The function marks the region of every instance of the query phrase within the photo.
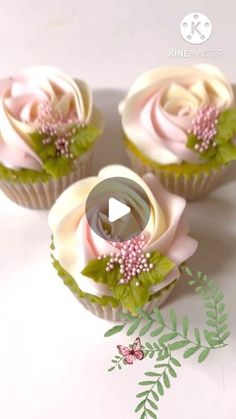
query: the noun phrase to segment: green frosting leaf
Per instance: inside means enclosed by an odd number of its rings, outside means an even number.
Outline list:
[[[203,160],[208,161],[215,157],[217,153],[217,149],[212,147],[213,148],[210,148],[206,151],[200,154],[200,156]],[[198,139],[197,138],[194,134],[189,134],[187,142],[187,147],[195,152],[196,152],[195,147],[195,145],[199,143]]]
[[[46,182],[50,180],[51,176],[45,170],[39,171],[37,171],[29,169],[24,169],[16,170],[10,169],[1,164],[0,165],[0,179],[11,182],[12,183],[29,183]]]
[[[52,178],[57,179],[64,176],[68,175],[73,169],[73,164],[74,162],[69,159],[65,157],[59,157],[61,158],[53,157],[48,157],[43,164],[44,170],[51,175]]]
[[[217,127],[217,133],[214,138],[217,145],[215,148],[212,147],[208,150],[200,154],[201,158],[206,161],[214,160],[222,164],[226,164],[231,161],[236,160],[236,146],[233,145],[232,141],[236,136],[236,109],[235,108],[231,109],[228,109],[220,113],[218,122]],[[195,152],[195,145],[200,143],[195,135],[191,133],[188,137],[187,147]]]
[[[62,279],[64,283],[70,290],[74,294],[76,298],[89,300],[91,303],[95,303],[101,306],[106,306],[111,305],[114,309],[120,305],[120,300],[116,299],[114,296],[110,296],[104,295],[100,297],[89,293],[83,292],[79,287],[77,283],[73,277],[68,273],[54,257],[55,256],[51,255],[53,261],[53,265],[56,270],[58,274]],[[158,299],[162,297],[163,292],[173,288],[176,282],[176,280],[159,291],[151,295],[149,299],[150,301],[155,298]],[[51,249],[54,250],[53,240],[51,244]],[[137,315],[136,311],[134,315]],[[90,269],[93,270],[93,268]],[[116,280],[117,282],[117,277]]]
[[[42,161],[43,165],[43,169],[52,176],[52,178],[56,179],[60,177],[65,176],[70,173],[74,166],[76,158],[80,157],[84,153],[91,147],[95,140],[101,133],[95,126],[91,125],[87,125],[87,126],[79,128],[75,126],[71,128],[71,132],[75,131],[69,139],[69,153],[71,157],[69,158],[62,155],[58,155],[55,145],[53,141],[48,144],[45,144],[44,141],[47,137],[46,135],[41,133],[37,132],[31,134],[31,138],[34,150],[38,154]]]
[[[233,160],[236,160],[236,148],[233,144],[229,143],[223,146],[219,147],[218,156],[219,154],[220,158],[225,162],[223,163],[227,163]]]
[[[136,286],[137,278],[133,278],[128,284],[121,284],[117,283],[117,285],[112,288],[114,297],[121,302],[122,306],[135,315],[135,309],[142,307],[148,302],[150,294],[148,287],[140,282],[140,286]]]
[[[106,266],[109,259],[109,257],[105,257],[107,258],[99,259],[95,259],[90,261],[87,266],[83,269],[81,273],[85,276],[90,278],[97,282],[101,283],[106,284],[112,287],[112,286],[116,285],[121,277],[118,264],[116,264],[113,270],[109,272],[106,271]]]
[[[175,265],[170,259],[154,251],[148,261],[155,266],[148,272],[142,272],[126,284],[120,284],[119,281],[122,276],[119,270],[119,265],[115,264],[114,269],[109,272],[106,271],[106,267],[109,257],[90,261],[81,273],[97,282],[105,284],[110,288],[115,299],[116,299],[128,310],[133,313],[135,313],[137,308],[143,307],[150,297],[150,292],[149,288],[154,285],[161,282],[174,267]],[[140,284],[137,286],[137,282]]]
[[[236,134],[236,109],[234,108],[232,109],[228,109],[222,112],[219,117],[219,121],[217,127],[217,133],[216,138],[217,142],[219,145],[223,145],[228,143],[232,141]]]
[[[76,158],[77,157],[78,157],[89,149],[92,145],[96,139],[101,133],[98,128],[92,125],[88,125],[84,127],[77,130],[75,134],[71,137],[71,145],[70,150]]]
[[[173,262],[167,257],[162,255],[157,252],[154,252],[149,259],[149,263],[152,263],[154,266],[154,268],[148,272],[141,272],[138,277],[139,281],[143,284],[148,287],[156,284],[161,282],[165,277],[175,266],[174,262]]]
[[[29,169],[22,169],[16,170],[10,169],[1,164],[0,165],[0,179],[12,182],[28,183],[45,182],[49,181],[51,179],[56,179],[68,175],[74,168],[76,163],[76,159],[86,152],[92,146],[96,139],[101,133],[99,129],[92,125],[88,125],[84,127],[74,127],[75,132],[74,132],[69,139],[71,158],[67,158],[64,156],[57,155],[56,147],[53,141],[47,145],[43,142],[46,138],[45,134],[37,132],[30,134],[31,142],[30,146],[40,158],[43,166],[41,171],[37,171]]]

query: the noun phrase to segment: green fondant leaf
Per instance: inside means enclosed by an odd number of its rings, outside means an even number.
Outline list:
[[[175,264],[170,259],[165,256],[163,256],[156,252],[154,252],[149,259],[149,263],[152,263],[155,267],[148,272],[141,272],[138,277],[138,280],[143,283],[142,284],[146,286],[150,286],[158,283],[162,281],[165,276],[174,268]]]
[[[92,294],[86,293],[81,290],[73,277],[60,265],[59,261],[56,260],[52,254],[53,264],[54,268],[56,269],[58,274],[62,279],[64,283],[71,291],[77,298],[82,299],[86,298],[87,299],[92,303],[96,303],[102,306],[105,306],[110,305],[114,308],[118,307],[120,303],[114,297],[110,296],[104,295],[100,297]]]
[[[30,137],[32,141],[32,146],[35,152],[39,155],[42,160],[43,161],[47,159],[49,157],[56,157],[56,149],[53,143],[47,144],[43,144],[43,140],[46,138],[45,135],[38,132],[34,132],[30,134]]]
[[[230,142],[236,134],[236,109],[234,108],[232,109],[228,109],[222,112],[219,117],[219,121],[217,126],[217,130],[216,141],[217,141],[219,145],[224,145]]]
[[[39,171],[28,169],[22,169],[16,170],[10,169],[1,164],[0,165],[0,179],[11,182],[12,183],[28,183],[45,182],[49,181],[52,177],[44,170]]]
[[[213,159],[222,164],[226,164],[231,161],[236,159],[236,147],[232,144],[232,140],[236,137],[236,108],[233,109],[228,109],[222,112],[219,117],[219,121],[217,125],[217,133],[214,138],[215,142],[217,143],[217,147],[214,148],[212,147],[208,150],[200,154],[201,158],[206,161],[209,161]],[[191,133],[188,137],[187,143],[187,147],[195,152],[195,146],[198,142],[197,137]]]
[[[136,285],[137,279],[133,279],[127,284],[120,284],[116,285],[113,289],[113,294],[115,298],[121,302],[122,306],[129,310],[130,312],[135,314],[136,312],[136,308],[144,306],[147,302],[149,298],[149,292],[148,287],[145,286],[140,283],[139,287]]]
[[[194,150],[195,146],[198,142],[198,141],[197,137],[193,134],[192,133],[188,135],[187,145],[186,143],[187,148],[192,149],[190,150]]]
[[[236,160],[236,146],[230,143],[224,145],[220,147],[219,146],[218,155],[218,159],[219,157],[222,161],[222,162],[226,164],[227,163],[233,160]]]
[[[91,260],[81,273],[97,282],[105,284],[110,288],[115,299],[119,300],[123,307],[124,307],[135,315],[137,315],[137,309],[142,308],[149,299],[150,295],[149,287],[162,281],[168,273],[172,270],[175,265],[171,260],[155,252],[150,255],[149,262],[155,266],[148,272],[143,272],[136,276],[128,284],[120,284],[119,281],[122,276],[119,269],[119,265],[115,262],[114,267],[110,272],[106,272],[106,267],[109,260],[109,257],[93,260]],[[143,311],[143,316],[147,319],[147,314]],[[142,311],[139,311],[138,313],[142,318]]]
[[[64,176],[68,175],[73,168],[73,164],[71,160],[67,158],[63,157],[58,158],[56,157],[48,157],[43,164],[44,170],[52,176],[52,178],[57,179],[63,176]]]
[[[44,144],[43,141],[46,137],[45,135],[38,132],[34,132],[30,134],[30,138],[31,142],[30,145],[35,152],[40,158],[42,162],[42,171],[37,171],[29,169],[22,169],[16,170],[10,169],[1,164],[0,165],[0,179],[16,183],[27,183],[46,182],[52,179],[56,179],[68,175],[75,167],[77,158],[87,151],[92,145],[96,139],[101,133],[94,125],[88,125],[84,127],[76,128],[76,131],[70,139],[70,151],[73,155],[73,158],[67,158],[64,156],[58,156],[53,142],[49,144]]]
[[[89,149],[92,145],[96,139],[101,133],[99,129],[92,125],[88,125],[86,126],[78,129],[75,134],[71,137],[71,145],[70,149],[74,156],[78,157]]]
[[[64,156],[58,156],[54,141],[46,145],[43,141],[48,137],[44,134],[37,132],[35,132],[30,135],[32,143],[32,147],[39,157],[41,158],[44,170],[52,176],[52,178],[58,178],[69,174],[71,170],[73,170],[76,158],[80,157],[84,153],[91,147],[95,140],[101,133],[94,125],[88,125],[84,127],[74,127],[75,131],[69,139],[69,150],[72,155],[71,159]]]
[[[208,161],[217,155],[217,148],[213,148],[213,147],[208,150],[200,154],[201,159],[207,161]],[[188,137],[187,143],[187,147],[195,152],[196,152],[195,147],[195,145],[199,143],[198,139],[197,138],[194,134],[190,134]]]
[[[85,268],[81,272],[83,275],[92,279],[96,282],[106,284],[109,286],[114,286],[118,283],[121,276],[118,265],[115,265],[115,266],[113,270],[109,272],[106,271],[106,267],[108,260],[109,262],[109,257],[105,257],[107,258],[97,259],[91,260]]]

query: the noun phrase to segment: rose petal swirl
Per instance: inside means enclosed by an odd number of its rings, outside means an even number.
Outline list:
[[[232,107],[234,103],[234,98],[232,88],[221,71],[213,65],[200,64],[193,66],[179,66],[166,67],[150,71],[139,77],[132,85],[126,97],[119,107],[122,118],[123,129],[127,137],[148,157],[160,164],[179,164],[185,161],[192,163],[201,163],[198,154],[186,148],[188,131],[191,127],[192,121],[198,110],[205,105],[213,105],[222,110]]]
[[[92,102],[92,95],[89,87],[83,80],[74,80],[64,73],[52,67],[42,66],[37,66],[24,69],[14,76],[0,82],[0,162],[8,168],[17,169],[26,168],[36,170],[42,170],[42,163],[39,157],[33,150],[30,134],[36,130],[36,122],[38,114],[39,106],[43,101],[49,101],[55,110],[61,114],[66,121],[69,114],[73,112],[81,124],[84,125],[94,121],[98,122],[99,116],[97,111]]]

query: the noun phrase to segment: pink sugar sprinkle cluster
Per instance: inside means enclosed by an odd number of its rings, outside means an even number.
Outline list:
[[[120,274],[121,272],[122,277],[119,282],[121,284],[127,284],[131,279],[135,277],[142,272],[148,272],[154,268],[154,264],[148,262],[148,260],[152,254],[148,253],[144,253],[143,249],[146,243],[147,239],[145,235],[141,235],[123,243],[114,242],[113,245],[118,248],[116,253],[110,253],[108,262],[106,267],[106,271],[109,272],[115,268],[115,264],[119,264]],[[98,256],[98,259],[106,258],[108,255]],[[137,281],[136,286],[140,285],[139,281]]]
[[[43,134],[47,137],[42,141],[45,145],[53,143],[55,144],[56,150],[58,156],[64,156],[68,158],[72,158],[74,157],[70,150],[70,138],[76,131],[75,125],[80,126],[81,125],[76,115],[70,114],[66,120],[63,119],[59,112],[56,111],[48,100],[40,102],[38,109],[38,116],[36,122],[39,133]]]
[[[205,105],[199,109],[196,115],[192,122],[192,126],[188,133],[194,134],[198,138],[198,142],[195,146],[195,150],[201,153],[205,152],[211,147],[216,148],[217,144],[214,138],[217,133],[217,129],[218,119],[220,111],[216,106]]]

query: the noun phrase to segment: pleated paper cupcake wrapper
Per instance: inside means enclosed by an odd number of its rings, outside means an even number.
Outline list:
[[[120,315],[122,313],[127,313],[127,310],[122,307],[121,304],[115,308],[110,304],[103,306],[97,303],[92,302],[86,298],[80,298],[76,296],[79,302],[89,311],[98,317],[107,320],[115,322],[119,322],[121,320]],[[158,294],[159,295],[154,297],[142,308],[148,312],[152,312],[154,307],[159,307],[163,305],[173,289],[176,283],[177,282],[173,282],[172,284],[167,287],[162,289]]]
[[[131,163],[132,169],[141,176],[147,173],[152,173],[157,176],[164,187],[171,192],[175,194],[184,197],[188,201],[192,201],[197,199],[206,195],[218,187],[220,184],[227,168],[228,167],[223,165],[215,169],[210,169],[209,172],[200,172],[195,174],[191,174],[185,175],[183,174],[170,172],[156,168],[143,161],[138,157],[131,151],[127,150],[128,155]]]
[[[30,209],[47,209],[51,208],[53,204],[62,192],[69,186],[78,180],[85,177],[89,174],[89,170],[91,166],[92,154],[92,150],[82,155],[77,161],[76,168],[68,175],[55,180],[50,180],[46,182],[27,183],[15,182],[11,182],[1,179],[0,180],[0,188],[8,198],[19,205],[23,206]]]

